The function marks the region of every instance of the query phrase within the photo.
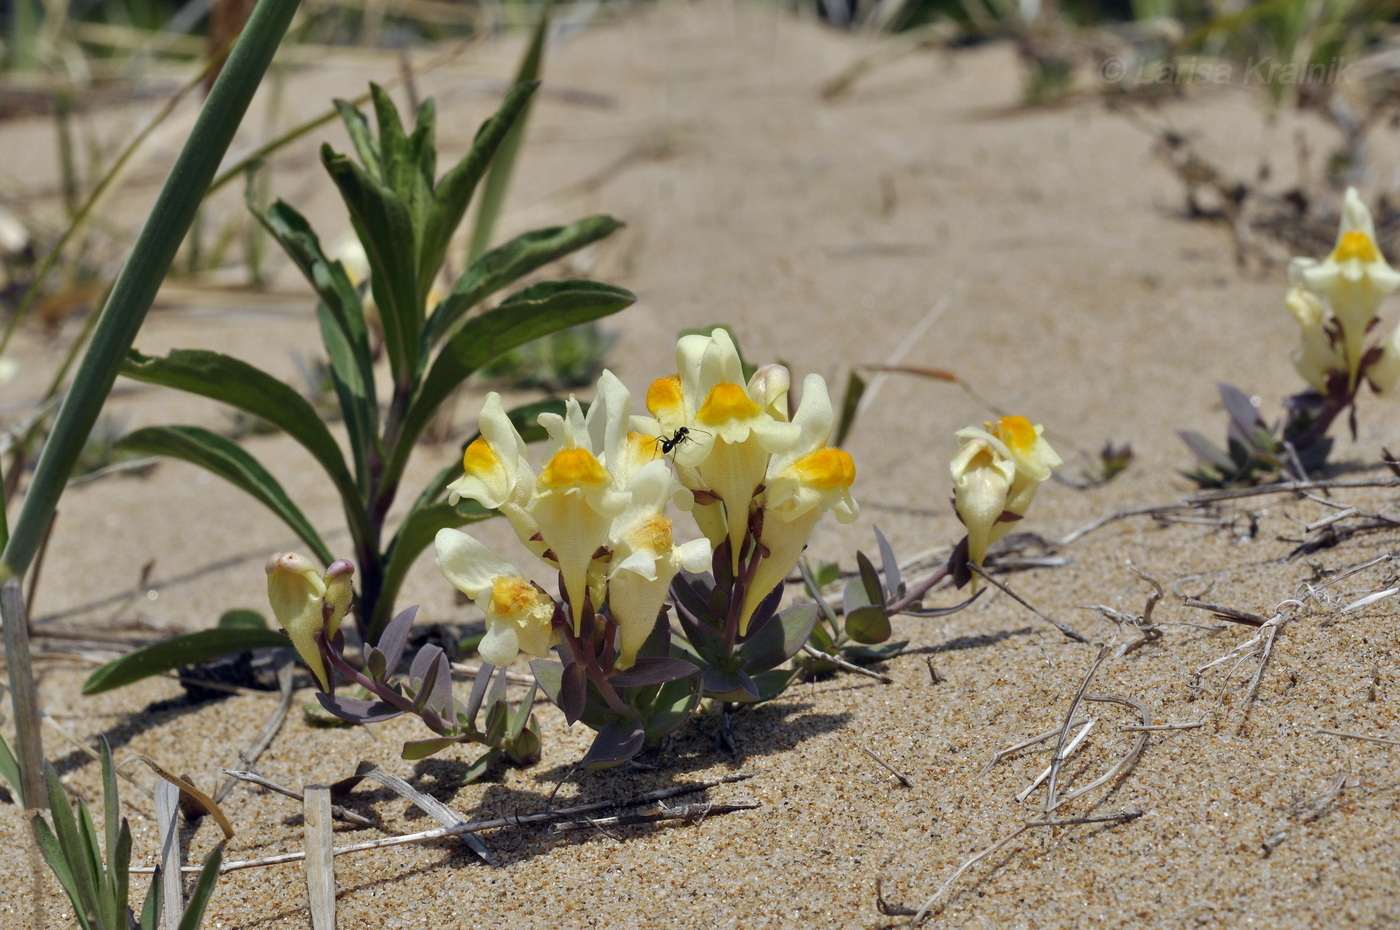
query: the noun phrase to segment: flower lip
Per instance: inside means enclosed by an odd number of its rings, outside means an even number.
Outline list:
[[[713,387],[696,415],[696,421],[709,426],[721,426],[727,422],[752,420],[762,412],[760,407],[750,398],[746,390],[740,385],[728,382],[723,382]]]
[[[1332,258],[1339,263],[1353,260],[1368,263],[1378,260],[1381,256],[1377,247],[1369,235],[1361,230],[1353,229],[1342,234],[1340,240],[1333,253]]]

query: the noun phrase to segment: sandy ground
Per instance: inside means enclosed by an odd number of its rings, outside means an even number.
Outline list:
[[[852,366],[890,359],[955,371],[998,407],[1040,421],[1076,476],[1105,442],[1131,443],[1138,458],[1119,479],[1093,490],[1047,484],[1023,528],[1056,541],[1115,511],[1173,503],[1192,491],[1177,428],[1224,433],[1215,382],[1228,379],[1261,396],[1267,412],[1299,385],[1287,358],[1297,336],[1283,305],[1284,271],[1240,273],[1223,230],[1180,220],[1181,189],[1140,125],[1095,103],[1021,112],[1019,71],[1009,47],[919,53],[878,72],[836,102],[819,99],[820,83],[867,49],[861,41],[762,7],[707,5],[659,8],[577,35],[556,49],[547,76],[558,95],[541,98],[503,233],[606,211],[629,228],[576,262],[576,270],[635,289],[641,301],[608,324],[620,337],[609,364],[636,391],[671,369],[678,328],[730,321],[748,357],[824,374],[838,392]],[[1099,649],[1070,641],[999,593],[948,620],[898,620],[910,650],[885,666],[893,685],[847,675],[809,683],[732,719],[738,757],[716,748],[716,719],[697,719],[649,769],[568,776],[590,737],[544,707],[545,761],[456,791],[444,787],[472,756],[454,752],[418,766],[397,760],[398,742],[425,734],[402,721],[374,729],[314,730],[294,712],[256,767],[286,786],[334,782],[367,758],[435,792],[468,820],[537,811],[549,802],[618,797],[746,770],[753,778],[709,791],[711,801],[756,800],[757,809],[678,826],[629,826],[563,834],[513,828],[483,835],[502,865],[492,870],[449,843],[338,858],[339,926],[883,926],[899,921],[876,910],[876,880],[890,902],[917,908],[968,858],[1043,815],[1043,792],[1015,799],[1048,762],[1047,751],[1021,752],[987,768],[995,750],[1059,726]],[[1318,728],[1400,737],[1393,600],[1342,614],[1340,606],[1395,583],[1386,563],[1335,582],[1288,615],[1249,709],[1250,658],[1199,669],[1245,645],[1257,631],[1182,606],[1180,593],[1269,617],[1289,598],[1394,549],[1394,532],[1361,533],[1295,559],[1288,556],[1337,505],[1392,511],[1393,491],[1373,487],[1306,499],[1279,493],[1110,523],[1053,551],[1066,562],[1006,576],[1039,609],[1106,643],[1136,638],[1085,607],[1141,613],[1150,587],[1127,568],[1127,559],[1168,589],[1154,614],[1162,639],[1102,662],[1089,692],[1137,701],[1152,723],[1198,726],[1152,732],[1127,772],[1051,814],[1057,820],[1141,811],[1134,821],[1033,829],[1011,839],[954,883],[935,918],[946,926],[1391,926],[1400,920],[1399,776],[1394,747],[1319,734]],[[236,491],[186,466],[167,462],[149,479],[112,479],[76,488],[64,499],[33,606],[44,707],[80,741],[106,734],[120,759],[139,752],[211,786],[260,729],[275,700],[261,693],[190,707],[176,682],[160,679],[94,699],[78,694],[91,666],[45,630],[154,634],[206,627],[227,607],[264,605],[262,560],[295,540]],[[818,527],[812,554],[850,564],[878,524],[905,559],[949,546],[960,534],[948,503],[952,431],[990,415],[979,402],[944,382],[887,379],[847,443],[858,464],[859,522]],[[141,350],[216,346],[287,377],[315,347],[310,302],[280,264],[271,297],[172,287],[136,343]],[[1268,157],[1280,186],[1292,176],[1295,130],[1325,146],[1328,133],[1304,117],[1267,119],[1257,97],[1230,88],[1195,94],[1148,114],[1196,137],[1210,156],[1244,174]],[[285,866],[230,873],[219,882],[206,927],[307,927],[303,870]],[[510,74],[519,43],[485,44],[420,85],[440,102],[443,158],[462,150],[496,99],[481,78]],[[68,927],[67,901],[49,879],[35,903],[22,811],[0,804],[0,925]],[[225,806],[238,831],[225,856],[240,859],[301,849],[301,809],[285,797],[238,789]],[[1332,477],[1386,479],[1380,446],[1396,447],[1400,404],[1365,396],[1357,442],[1340,438]],[[1061,778],[1087,785],[1133,745],[1142,713],[1123,704],[1091,703],[1097,726]],[[278,159],[272,187],[332,232],[343,221],[309,144]],[[321,527],[339,525],[333,493],[287,440],[249,440]],[[283,120],[397,70],[332,63],[286,75]],[[130,427],[162,422],[225,423],[216,406],[126,383],[111,405]],[[5,417],[20,417],[59,358],[64,341],[23,332],[21,380],[5,388]],[[425,558],[403,594],[429,621],[470,622]],[[94,799],[99,769],[51,729],[46,744],[72,792]],[[363,788],[354,803],[403,833],[433,825],[387,793]],[[140,864],[157,855],[150,799],[122,785]],[[40,121],[6,123],[0,148],[46,154],[50,130]],[[42,189],[51,157],[29,157],[0,166],[6,188]],[[177,134],[160,144],[117,203],[139,208]],[[1373,188],[1385,188],[1398,162],[1390,135],[1374,149]],[[184,830],[195,863],[214,847],[218,831],[209,823]],[[451,444],[420,450],[411,484],[455,455]],[[104,113],[106,132],[137,124],[145,109]],[[908,779],[905,787],[862,750],[873,752]],[[482,536],[502,545],[509,530],[490,525]]]

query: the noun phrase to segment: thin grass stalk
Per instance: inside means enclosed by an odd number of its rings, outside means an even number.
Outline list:
[[[19,579],[12,579],[0,588],[0,614],[3,618],[3,632],[16,732],[15,753],[21,774],[21,799],[26,808],[48,810],[47,796],[42,767],[43,760],[40,715],[31,665],[29,661],[28,618]]]
[[[56,266],[66,247],[78,230],[82,228],[110,187],[121,174],[129,161],[151,135],[164,121],[189,92],[201,86],[207,67],[177,91],[146,126],[135,136],[91,191],[51,249],[46,254],[8,323],[0,340],[0,355],[3,355],[15,330],[33,308],[45,282]]]
[[[99,319],[90,344],[39,461],[35,475],[0,560],[0,581],[23,574],[34,556],[66,482],[161,283],[277,47],[298,6],[298,0],[261,0],[234,48],[168,178]]]
[[[10,7],[10,65],[16,70],[22,72],[35,72],[40,64],[40,43],[44,12],[42,0],[12,0]]]
[[[497,152],[483,182],[467,256],[468,268],[488,248],[495,225],[503,206],[515,164],[517,160],[533,103],[524,107]],[[554,0],[546,0],[540,11],[540,17],[529,45],[521,61],[515,80],[515,85],[538,80],[541,73]]]

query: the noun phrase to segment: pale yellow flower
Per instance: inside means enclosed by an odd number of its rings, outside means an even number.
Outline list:
[[[968,531],[969,560],[980,565],[989,546],[1007,535],[1014,521],[1024,516],[1038,488],[1063,462],[1042,436],[1043,428],[1020,416],[1010,416],[985,424],[985,428],[968,427],[955,433],[962,445],[950,468],[954,482],[956,511]]]
[[[478,647],[482,660],[496,666],[507,666],[522,652],[544,658],[561,639],[552,622],[556,607],[554,600],[527,580],[510,564],[473,537],[452,528],[438,531],[435,541],[437,567],[450,583],[473,600],[486,616],[487,633]]]
[[[310,669],[323,690],[330,690],[329,680],[315,636],[321,632],[327,642],[334,638],[351,605],[353,596],[353,566],[346,560],[335,561],[323,574],[305,557],[292,553],[279,553],[269,559],[265,567],[268,578],[268,596],[274,615],[288,635],[298,653]]]

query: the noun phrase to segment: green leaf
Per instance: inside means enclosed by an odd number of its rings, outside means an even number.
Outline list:
[[[464,786],[473,782],[485,775],[492,764],[503,755],[503,750],[497,749],[492,749],[479,756],[454,782],[455,786]]]
[[[11,787],[20,806],[25,808],[29,807],[23,796],[23,782],[18,761],[6,740],[0,734],[0,774]]]
[[[235,443],[216,433],[194,426],[147,427],[124,436],[114,447],[119,450],[175,458],[195,464],[228,481],[248,493],[282,519],[313,551],[316,557],[328,566],[333,559],[331,552],[309,521],[280,485],[259,462]]]
[[[245,608],[230,609],[220,616],[217,622],[217,627],[221,629],[260,630],[268,630],[269,626],[266,618],[257,611]]]
[[[514,295],[493,310],[470,319],[444,346],[409,406],[401,436],[401,443],[413,443],[436,409],[458,385],[477,369],[492,359],[538,337],[617,312],[635,302],[636,296],[625,289],[590,281],[570,280],[538,283]]]
[[[361,111],[350,102],[337,98],[333,102],[345,125],[354,147],[368,173],[373,177],[383,180],[383,169],[381,164],[379,143],[374,136],[367,119]],[[375,86],[371,84],[371,98]]]
[[[516,160],[524,137],[530,106],[527,101],[502,142],[485,180],[469,247],[468,260],[471,261],[483,253],[489,244],[495,222],[504,203]],[[542,70],[545,44],[548,35],[553,5],[552,0],[546,0],[541,6],[538,20],[529,44],[523,56],[515,78],[516,85],[536,83]]]
[[[378,183],[347,157],[323,145],[322,161],[339,189],[349,211],[354,229],[365,248],[371,271],[371,287],[383,324],[385,347],[395,382],[402,382],[413,377],[417,370],[418,334],[424,311],[424,296],[417,284],[413,226],[409,206],[397,192]]]
[[[841,407],[832,445],[837,447],[841,447],[854,424],[860,403],[866,388],[866,381],[857,373],[853,370],[849,376]]]
[[[782,694],[791,684],[801,670],[797,669],[777,669],[755,675],[753,679],[759,693],[757,703],[773,699]]]
[[[107,691],[190,664],[206,661],[252,649],[290,647],[290,640],[283,634],[274,630],[233,628],[205,630],[183,635],[135,650],[100,667],[84,683],[83,694],[90,695]]]
[[[84,927],[91,927],[98,913],[98,901],[96,879],[91,868],[91,860],[65,792],[52,766],[45,761],[44,771],[54,835],[57,843],[59,859],[65,866],[70,882],[63,882],[63,876],[54,860],[45,853],[50,865],[59,876],[74,906],[76,914]],[[34,821],[37,836],[39,825],[44,822],[36,817]],[[79,806],[85,809],[85,805],[80,799]]]
[[[442,267],[452,236],[460,224],[479,181],[491,163],[503,141],[538,87],[537,83],[517,84],[506,96],[497,112],[481,126],[467,155],[443,176],[436,188],[434,205],[429,214],[424,240],[420,244],[419,267]]]
[[[884,643],[880,645],[858,646],[849,646],[842,650],[843,657],[853,660],[878,661],[891,658],[897,655],[908,646],[909,641],[899,641],[891,643]]]
[[[407,761],[416,761],[427,758],[462,741],[459,737],[438,737],[404,742],[401,752],[401,758]]]
[[[91,927],[91,923],[84,919],[77,879],[68,861],[61,842],[47,823],[40,817],[33,817],[32,826],[36,841],[45,860],[74,906],[80,925],[86,930]],[[66,797],[62,802],[66,804]]]
[[[450,334],[455,325],[475,306],[502,288],[543,266],[608,236],[625,225],[612,217],[600,215],[583,219],[566,226],[546,228],[526,233],[479,257],[458,278],[451,293],[438,305],[428,322],[424,337],[425,347],[434,345],[439,339]]]
[[[159,866],[157,866],[154,873],[142,907],[139,923],[141,930],[158,930],[163,892],[161,881],[162,874]],[[219,854],[216,849],[215,855]]]
[[[122,368],[122,374],[135,380],[171,387],[217,400],[264,419],[281,429],[307,449],[342,491],[342,497],[348,489],[353,493],[354,485],[337,443],[311,404],[291,387],[246,362],[219,353],[202,350],[175,350],[163,359],[145,356],[133,350]]]
[[[198,930],[203,918],[204,913],[219,878],[222,858],[222,849],[215,849],[206,859],[195,886],[191,893],[183,916],[176,930]]]
[[[855,609],[847,614],[845,626],[847,635],[857,643],[872,645],[885,642],[892,633],[890,622],[883,605],[870,605]]]

